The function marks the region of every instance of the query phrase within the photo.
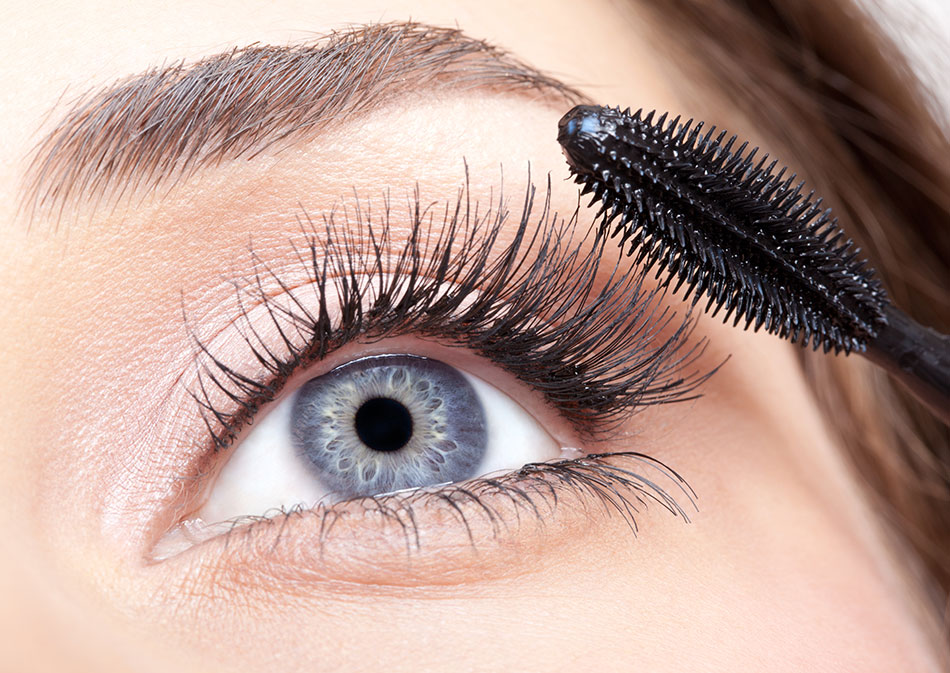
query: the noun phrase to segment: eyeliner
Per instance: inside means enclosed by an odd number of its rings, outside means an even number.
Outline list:
[[[695,304],[704,296],[708,298],[705,311],[757,331],[762,328],[792,342],[827,352],[859,352],[894,377],[946,423],[950,424],[950,338],[917,323],[891,303],[876,276],[815,193],[803,194],[804,183],[765,155],[756,159],[757,150],[714,128],[703,131],[704,122],[694,123],[617,108],[584,105],[574,107],[559,121],[558,138],[576,182],[601,205],[601,233],[619,237],[619,244],[648,270],[654,268]]]

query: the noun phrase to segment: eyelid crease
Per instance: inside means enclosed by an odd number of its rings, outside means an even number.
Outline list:
[[[619,259],[603,284],[598,279],[605,240],[598,233],[586,253],[574,242],[578,213],[565,220],[550,211],[550,175],[540,216],[532,218],[536,191],[529,176],[519,221],[510,225],[502,188],[495,204],[483,213],[469,197],[467,176],[454,204],[447,201],[440,222],[431,204],[423,207],[417,186],[410,208],[411,225],[406,241],[391,234],[391,207],[387,196],[381,219],[359,202],[351,211],[325,213],[318,223],[305,214],[300,219],[307,245],[293,248],[315,294],[312,306],[295,297],[289,285],[262,261],[247,287],[235,284],[244,324],[240,334],[262,376],[227,363],[195,335],[198,380],[190,393],[199,405],[215,448],[225,450],[263,405],[273,400],[293,373],[351,341],[371,342],[392,336],[414,334],[462,345],[487,358],[535,389],[585,437],[605,438],[640,407],[695,398],[695,391],[713,372],[688,371],[702,354],[706,341],[690,345],[687,340],[696,320],[688,312],[675,324],[675,314],[662,306],[663,288],[645,288],[643,272],[623,270]],[[271,338],[265,335],[244,307],[247,297],[264,307]],[[264,285],[273,282],[288,301],[276,301]],[[514,234],[508,243],[498,241],[503,228]]]

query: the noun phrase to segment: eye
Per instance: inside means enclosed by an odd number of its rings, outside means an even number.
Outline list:
[[[371,221],[368,206],[327,214],[319,227],[304,213],[303,239],[291,238],[287,266],[274,267],[254,255],[255,274],[233,282],[237,306],[221,308],[223,327],[195,328],[195,375],[182,383],[196,402],[210,442],[193,448],[191,467],[175,480],[173,508],[148,557],[158,563],[197,547],[195,554],[213,564],[288,564],[358,581],[389,582],[416,575],[403,553],[425,555],[428,571],[452,573],[465,549],[514,550],[508,543],[535,540],[523,527],[536,522],[549,540],[588,524],[592,512],[618,516],[636,531],[635,515],[652,502],[683,519],[689,518],[676,497],[695,505],[689,485],[662,462],[638,451],[633,441],[600,449],[634,411],[690,398],[710,374],[697,367],[705,342],[690,340],[693,318],[672,314],[662,305],[663,289],[645,285],[643,273],[623,262],[601,266],[606,239],[597,236],[587,245],[576,218],[560,219],[550,208],[550,182],[540,218],[533,217],[534,187],[527,190],[520,218],[509,227],[506,210],[480,210],[463,189],[455,201],[446,201],[441,224],[416,194],[408,212],[410,226],[390,226],[391,209]],[[367,356],[346,361],[347,351]]]
[[[515,400],[480,378],[441,361],[412,354],[390,354],[356,359],[309,380],[275,406],[234,449],[233,455],[221,471],[198,518],[210,524],[252,516],[266,516],[292,508],[458,482],[496,472],[514,470],[527,463],[548,461],[562,456],[559,443]]]

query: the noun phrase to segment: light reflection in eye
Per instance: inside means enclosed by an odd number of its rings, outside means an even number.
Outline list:
[[[311,380],[273,408],[234,451],[198,516],[208,524],[250,516],[264,516],[294,507],[449,483],[562,457],[559,443],[522,407],[509,396],[479,378],[437,360],[411,355],[385,355],[357,359]]]

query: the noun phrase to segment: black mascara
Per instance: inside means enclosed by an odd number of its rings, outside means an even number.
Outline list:
[[[686,122],[614,108],[577,105],[560,120],[558,138],[575,179],[601,206],[603,232],[617,237],[636,262],[656,271],[695,302],[707,296],[706,311],[755,330],[760,328],[808,348],[860,353],[890,373],[946,423],[950,423],[950,338],[915,322],[891,303],[875,275],[814,193],[803,194],[803,183],[765,155],[756,159],[757,150],[712,128],[703,133],[703,123]]]

